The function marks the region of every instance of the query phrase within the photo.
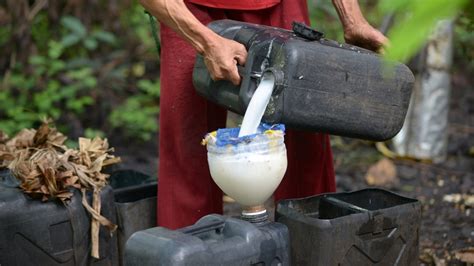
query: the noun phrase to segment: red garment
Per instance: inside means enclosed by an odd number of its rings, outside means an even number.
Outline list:
[[[188,0],[188,2],[208,7],[215,8],[233,10],[256,10],[268,8],[280,3],[280,0],[240,0],[236,1],[228,0]]]
[[[211,213],[223,213],[222,192],[212,180],[210,175],[207,161],[206,148],[200,145],[201,140],[207,132],[225,127],[226,111],[198,95],[192,85],[192,72],[196,51],[168,27],[161,25],[161,85],[158,198],[158,225],[174,229],[193,224],[198,218]],[[281,184],[275,193],[275,199],[302,197],[335,190],[335,181],[332,158],[328,135],[288,130],[285,139],[288,158],[288,169]],[[290,28],[291,22],[295,20],[309,23],[306,0],[287,0],[274,7],[256,11],[240,11],[209,8],[188,3],[188,9],[204,24],[219,19],[231,19],[286,28]]]

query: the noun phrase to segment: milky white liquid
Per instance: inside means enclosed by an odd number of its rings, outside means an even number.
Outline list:
[[[268,73],[263,75],[259,85],[256,90],[252,97],[245,113],[239,134],[239,138],[240,137],[257,133],[257,129],[260,123],[266,108],[268,104],[272,94],[275,81],[274,74]]]
[[[253,152],[244,152],[242,150],[231,148],[220,153],[214,152],[208,152],[208,161],[211,175],[216,184],[228,195],[241,204],[245,206],[254,206],[262,204],[271,196],[280,183],[286,171],[287,165],[287,160],[286,149],[281,136],[273,136],[273,140],[266,142],[262,145],[251,145],[259,142],[249,143],[241,143],[236,145],[248,145],[257,149]],[[265,74],[262,79],[252,98],[246,111],[240,131],[239,137],[257,133],[257,129],[260,123],[271,96],[274,85],[274,76],[271,74]]]
[[[208,159],[211,175],[216,184],[228,195],[239,203],[245,206],[254,206],[262,204],[271,196],[280,183],[286,171],[287,165],[286,149],[283,146],[278,152],[274,152],[267,154],[258,154],[246,153],[233,156],[229,155],[215,154],[208,153]]]

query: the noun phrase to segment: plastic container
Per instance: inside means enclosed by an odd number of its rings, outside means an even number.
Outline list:
[[[265,130],[260,127],[259,134],[238,139],[233,143],[234,138],[221,138],[229,142],[221,143],[220,135],[222,130],[223,135],[229,132],[238,134],[238,128],[218,130],[216,136],[211,133],[206,137],[208,154],[208,161],[211,175],[216,184],[228,195],[241,204],[245,206],[254,206],[263,204],[273,193],[280,183],[285,173],[287,166],[287,161],[286,150],[284,142],[284,132],[280,130]]]
[[[135,233],[126,243],[125,265],[139,265],[143,266],[152,265],[164,265],[168,266],[183,265],[289,265],[289,237],[287,228],[281,223],[268,223],[262,226],[257,226],[242,220],[213,214],[203,217],[194,225],[173,231],[162,227],[158,227]]]
[[[4,266],[17,265],[43,265],[47,266],[56,265],[118,265],[117,244],[115,234],[111,237],[109,233],[104,227],[100,227],[99,244],[99,261],[90,256],[91,245],[90,230],[90,215],[83,207],[81,202],[82,198],[81,193],[76,190],[69,204],[64,206],[55,201],[43,202],[39,200],[32,200],[19,189],[0,182],[0,265]],[[113,204],[113,195],[111,187],[105,187],[101,193],[101,214],[115,223],[115,208]]]
[[[120,260],[120,264],[123,265],[123,261],[125,249],[125,243],[133,233],[150,228],[155,227],[157,223],[157,185],[156,178],[154,178],[138,172],[130,170],[121,170],[113,173],[110,177],[110,184],[114,189],[114,194],[118,228],[117,230],[118,248]]]
[[[262,120],[270,124],[283,123],[288,127],[378,141],[390,139],[401,129],[406,115],[414,81],[413,74],[405,65],[393,62],[389,73],[385,70],[386,63],[376,54],[361,48],[324,39],[321,34],[309,28],[296,24],[293,31],[272,27],[229,20],[218,20],[207,25],[215,32],[224,37],[242,43],[249,50],[245,66],[239,71],[243,78],[240,86],[236,86],[227,81],[213,81],[206,67],[202,56],[197,55],[193,75],[193,83],[198,93],[207,99],[218,104],[231,111],[243,115],[257,87],[265,73],[273,74],[276,82],[273,93]]]
[[[331,193],[299,199],[284,200],[279,202],[276,209],[276,220],[286,225],[290,231],[291,260],[294,265],[418,265],[418,247],[421,210],[420,204],[417,200],[408,198],[380,189],[366,189],[348,193]]]

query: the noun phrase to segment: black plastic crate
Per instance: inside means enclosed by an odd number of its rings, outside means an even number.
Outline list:
[[[415,199],[407,198],[382,189],[366,189],[358,191],[345,193],[332,193],[298,199],[281,200],[277,205],[276,212],[276,220],[286,225],[290,233],[291,259],[294,265],[418,265],[418,247],[421,210],[420,203]]]
[[[117,217],[118,228],[117,232],[120,263],[122,266],[125,246],[126,242],[133,233],[150,228],[155,227],[157,223],[157,183],[156,178],[131,170],[121,170],[113,173],[110,177],[110,184],[114,189],[114,194]]]
[[[194,225],[177,230],[171,230],[161,227],[153,228],[135,233],[127,242],[125,256],[125,265],[168,265],[289,265],[289,239],[288,230],[285,225],[278,223],[270,223],[260,226],[255,225],[239,219],[226,217],[216,214],[212,214],[202,218]]]
[[[100,228],[99,241],[99,260],[90,257],[91,244],[90,229],[91,222],[89,213],[85,210],[81,203],[82,197],[81,193],[76,190],[69,204],[64,205],[55,201],[41,202],[41,200],[31,199],[15,186],[13,179],[8,178],[8,172],[2,172],[0,182],[0,265],[4,266],[15,265],[43,265],[47,266],[56,265],[118,265],[118,259],[117,244],[115,235],[111,236],[104,226]],[[113,203],[113,195],[111,187],[105,187],[101,193],[101,214],[115,223],[115,209]]]

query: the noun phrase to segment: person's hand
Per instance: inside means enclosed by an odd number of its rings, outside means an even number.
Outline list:
[[[207,45],[203,53],[204,61],[207,68],[213,80],[229,80],[235,85],[239,85],[241,81],[241,78],[238,72],[237,65],[244,65],[247,57],[247,52],[245,46],[235,41],[227,39],[217,35],[215,39]]]
[[[374,28],[368,23],[361,23],[344,29],[344,37],[346,42],[366,49],[381,53],[383,50],[384,46],[388,45],[388,40],[381,32]]]

